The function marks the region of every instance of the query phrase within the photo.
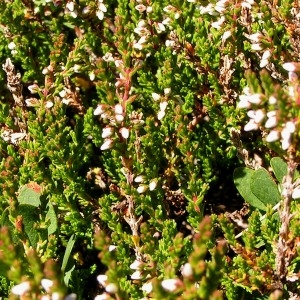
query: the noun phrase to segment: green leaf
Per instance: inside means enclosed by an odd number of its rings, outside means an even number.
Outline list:
[[[67,245],[63,259],[62,265],[61,268],[62,272],[64,272],[68,263],[73,247],[75,243],[75,238],[74,233],[70,238]]]
[[[282,183],[284,176],[286,176],[287,172],[287,164],[282,158],[278,157],[275,157],[271,159],[270,164],[277,179],[279,183]]]
[[[251,191],[251,187],[250,186],[252,178],[255,172],[255,170],[249,168],[243,167],[239,167],[234,170],[234,182],[237,189],[246,202],[250,204],[252,206],[261,210],[266,211],[266,207],[264,203]]]
[[[250,185],[251,191],[263,204],[267,205],[269,204],[273,206],[277,204],[281,199],[281,196],[278,190],[277,184],[275,182],[267,170],[263,168],[259,168],[261,169],[256,170],[252,176],[251,175],[251,180]]]
[[[25,232],[29,240],[31,245],[35,248],[36,248],[38,240],[38,231],[36,228],[36,224],[39,220],[38,210],[32,206],[30,205],[20,205],[18,208],[18,215],[22,215],[22,219],[24,228],[24,232]]]
[[[48,229],[48,236],[52,234],[56,231],[58,226],[57,219],[56,215],[55,210],[52,204],[49,202],[47,206],[48,207],[48,211],[46,215],[46,219],[45,220],[50,223],[48,226],[47,231]]]
[[[287,174],[287,163],[281,158],[279,157],[275,157],[271,159],[270,164],[272,168],[276,178],[280,184],[281,182],[282,184],[284,176],[288,175]],[[299,177],[299,173],[296,169],[294,176],[294,180],[298,178]]]
[[[40,198],[41,193],[35,189],[34,189],[29,184],[21,187],[19,191],[18,200],[19,204],[28,205],[34,206],[37,207],[41,205]]]

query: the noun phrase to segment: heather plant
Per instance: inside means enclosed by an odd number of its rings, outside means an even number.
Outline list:
[[[15,299],[296,299],[299,294],[299,176],[298,172],[299,56],[299,10],[296,2],[244,1],[143,1],[109,0],[49,1],[5,1],[0,2],[0,41],[1,79],[0,198],[1,219],[0,240],[0,297]]]

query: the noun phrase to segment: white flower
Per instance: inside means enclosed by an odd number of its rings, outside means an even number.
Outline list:
[[[119,123],[123,122],[124,118],[124,116],[120,114],[116,114],[118,115],[115,115],[115,118],[118,123]]]
[[[254,111],[256,110],[249,110],[247,113],[247,114],[250,118],[254,120],[255,123],[259,124],[264,119],[265,115],[264,111],[261,109],[257,109],[259,110]]]
[[[270,96],[268,102],[269,100],[269,104],[273,105],[277,103],[277,99],[273,96]]]
[[[103,3],[103,0],[98,0],[98,8],[96,12],[97,17],[101,20],[103,20],[104,16],[104,13],[107,12],[107,8],[106,7]]]
[[[105,288],[106,292],[107,292],[111,294],[113,294],[117,293],[118,289],[119,288],[115,285],[117,284],[111,283],[109,283]]]
[[[211,23],[211,26],[214,28],[219,29],[217,30],[221,29],[221,27],[225,21],[225,17],[224,16],[220,16],[222,17],[215,22]]]
[[[71,1],[67,3],[66,6],[67,9],[72,12],[73,10],[74,12],[74,2]]]
[[[247,35],[247,38],[254,42],[258,43],[261,39],[263,35],[259,32],[249,35]]]
[[[278,140],[279,140],[280,136],[280,132],[276,130],[272,130],[268,135],[266,138],[266,141],[269,142],[274,142]]]
[[[100,274],[102,275],[98,275],[97,278],[98,282],[103,286],[105,287],[107,285],[107,281],[108,279],[107,275]]]
[[[115,251],[114,250],[118,247],[114,245],[113,245],[109,245],[109,249],[108,247],[109,252]]]
[[[252,50],[257,51],[262,50],[263,49],[261,45],[262,44],[257,43],[256,44],[252,44],[251,47]]]
[[[93,299],[96,300],[105,300],[112,299],[110,295],[106,293],[102,293],[104,294],[98,295]]]
[[[113,141],[110,139],[106,139],[100,148],[102,151],[107,150],[111,148],[112,148],[113,144]]]
[[[156,22],[158,23],[155,24],[156,28],[156,29],[158,33],[162,33],[162,32],[166,31],[166,29],[163,23]]]
[[[122,127],[120,130],[120,132],[123,138],[126,139],[129,137],[129,133],[130,133],[129,129],[125,127]]]
[[[165,95],[169,95],[171,92],[171,88],[164,88],[164,93]]]
[[[111,136],[114,132],[114,129],[111,127],[105,127],[104,129],[103,127],[102,134],[102,138],[107,138]]]
[[[165,111],[168,104],[168,102],[166,101],[164,101],[160,103],[160,110]]]
[[[147,185],[141,185],[137,188],[137,192],[140,194],[141,194],[147,191],[148,188]]]
[[[155,100],[153,101],[158,101],[159,100],[161,96],[160,95],[156,93],[153,93],[151,94],[153,99]]]
[[[165,279],[167,280],[163,280],[161,284],[164,289],[171,292],[175,291],[178,287],[181,282],[177,279]]]
[[[193,271],[192,267],[190,263],[187,263],[183,265],[181,272],[184,278],[185,277],[191,277],[193,275]]]
[[[299,186],[297,187],[293,190],[292,197],[293,199],[297,199],[300,198],[300,187]]]
[[[98,116],[96,115],[102,115],[105,111],[105,106],[103,104],[99,104],[101,105],[98,105],[94,112],[94,115]]]
[[[152,191],[156,188],[157,184],[157,180],[152,180],[149,184],[149,190]]]
[[[112,53],[108,52],[102,57],[103,60],[107,62],[111,62],[115,60],[114,59]]]
[[[131,269],[136,270],[140,270],[143,265],[143,264],[144,263],[139,260],[135,260],[130,266]]]
[[[28,90],[29,90],[31,94],[33,94],[37,93],[40,89],[38,85],[37,84],[33,84],[29,86],[28,85]]]
[[[267,113],[268,120],[266,121],[265,126],[267,128],[272,128],[276,126],[278,122],[276,114],[276,111],[271,111]]]
[[[70,293],[72,294],[67,295],[64,300],[76,300],[77,299],[77,295],[74,293]]]
[[[252,119],[245,125],[244,130],[247,131],[257,130],[259,127],[259,125]]]
[[[291,72],[295,72],[297,68],[296,67],[294,63],[290,62],[286,63],[285,62],[282,66],[285,70]]]
[[[53,285],[53,281],[48,279],[42,279],[41,282],[42,287],[46,290],[45,291],[49,293],[50,291],[50,289]]]
[[[166,47],[174,47],[176,44],[174,40],[168,40],[168,38],[165,42]]]
[[[134,180],[136,183],[140,183],[144,181],[144,176],[140,175],[136,176]]]
[[[115,107],[115,114],[122,114],[123,112],[123,108],[121,104],[117,104]]]
[[[16,44],[13,42],[11,42],[8,44],[8,48],[11,50],[15,49],[16,48]]]
[[[135,5],[135,9],[139,11],[139,13],[142,13],[147,9],[145,5],[141,4],[140,4],[136,6]]]
[[[240,95],[239,98],[240,100],[237,105],[237,108],[243,109],[244,108],[249,108],[251,107],[251,103],[249,101],[249,96],[247,95]]]
[[[26,282],[23,282],[15,286],[11,289],[11,292],[16,295],[22,296],[23,295],[30,290],[30,283],[28,281],[24,281]]]
[[[152,282],[145,282],[147,283],[143,284],[142,288],[141,288],[143,292],[145,292],[147,294],[151,293],[151,292],[153,288]]]
[[[223,44],[232,34],[231,31],[225,31],[223,35],[222,36],[222,40]]]
[[[53,102],[51,101],[47,101],[45,107],[49,109],[50,108],[54,106]]]
[[[138,270],[136,271],[131,275],[131,279],[135,280],[139,280],[143,278],[142,273]]]

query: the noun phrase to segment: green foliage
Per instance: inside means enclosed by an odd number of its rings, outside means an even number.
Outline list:
[[[60,299],[95,299],[239,299],[280,299],[275,290],[283,297],[291,297],[299,293],[299,263],[298,254],[300,209],[296,199],[300,198],[297,165],[299,161],[299,102],[298,73],[299,41],[297,30],[299,11],[291,0],[282,1],[276,5],[268,1],[253,2],[215,1],[128,1],[124,0],[36,1],[18,1],[1,1],[0,8],[0,60],[3,64],[0,73],[0,209],[1,217],[0,240],[0,297],[35,299],[45,297]],[[234,188],[234,184],[246,203],[251,206],[249,211]]]

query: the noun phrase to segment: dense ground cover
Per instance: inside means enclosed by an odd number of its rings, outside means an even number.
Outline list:
[[[120,0],[116,1],[4,0],[0,2],[0,90],[1,100],[0,121],[1,127],[0,150],[0,297],[4,299],[284,299],[295,299],[299,296],[300,194],[298,167],[299,159],[299,133],[300,11],[297,1],[208,1]]]

